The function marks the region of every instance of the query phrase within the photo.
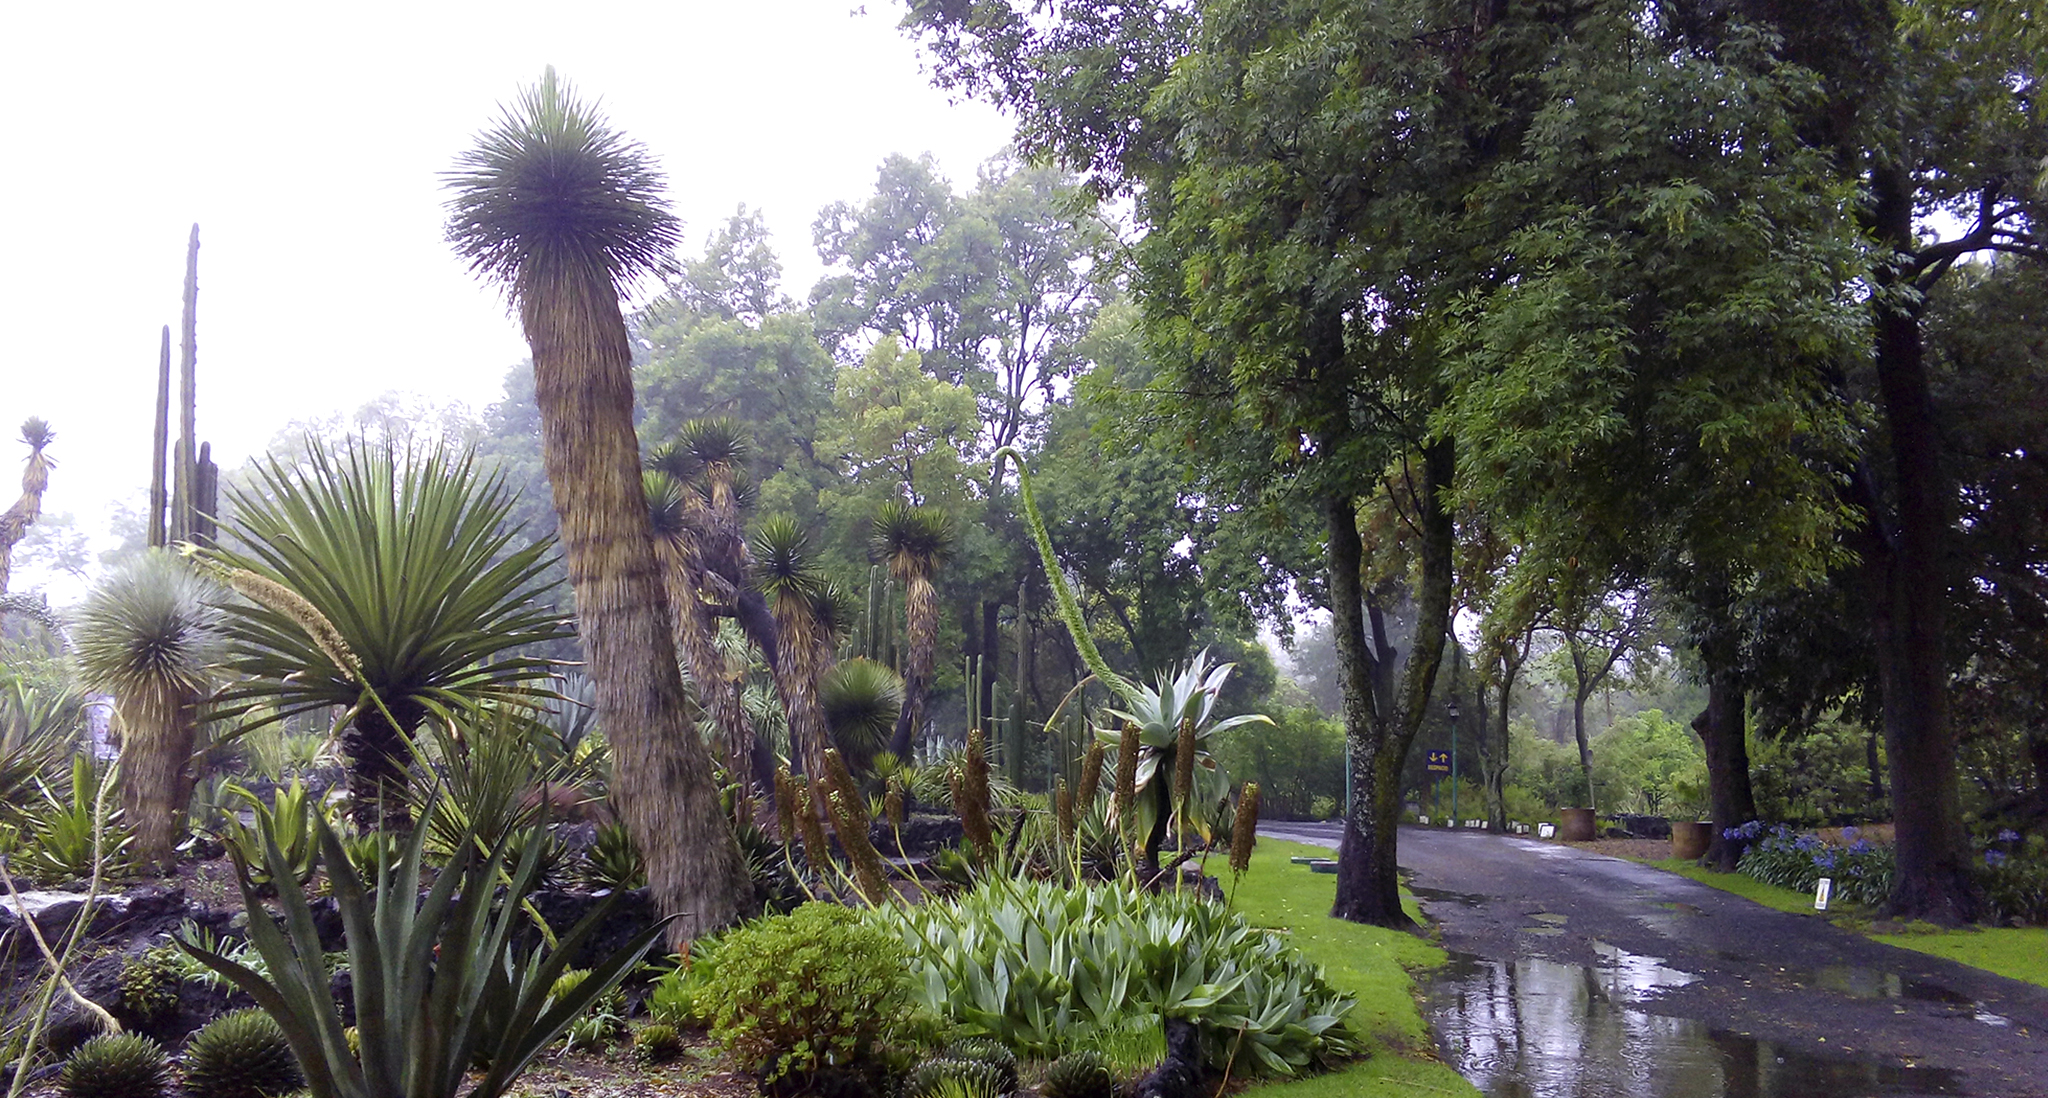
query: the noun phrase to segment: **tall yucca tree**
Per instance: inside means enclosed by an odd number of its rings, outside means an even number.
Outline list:
[[[122,737],[123,804],[136,835],[135,854],[144,864],[166,864],[174,858],[194,782],[191,761],[217,667],[227,652],[229,618],[218,604],[223,593],[188,564],[165,550],[151,549],[111,574],[92,591],[81,611],[73,635],[82,676],[90,688],[113,694]]]
[[[664,206],[662,177],[646,149],[615,131],[549,69],[538,84],[522,92],[450,172],[448,239],[476,272],[502,285],[519,314],[532,352],[544,465],[549,476],[599,713],[614,753],[613,793],[663,909],[683,913],[672,933],[679,941],[739,919],[752,899],[747,864],[719,808],[710,759],[699,736],[677,662],[642,481],[632,415],[631,349],[619,299],[622,286],[665,267],[679,240],[679,224]]]
[[[730,601],[730,584],[720,581],[705,565],[709,506],[695,487],[666,470],[674,462],[658,460],[643,477],[655,538],[656,553],[668,598],[674,644],[690,674],[698,700],[725,742],[729,773],[736,778],[746,776],[755,737],[742,701],[744,664],[736,667],[718,643],[718,603]],[[746,797],[735,802],[736,818],[746,812]],[[725,601],[710,590],[715,584],[727,588]]]
[[[824,749],[829,746],[828,727],[818,694],[819,680],[833,663],[831,648],[837,609],[831,587],[811,558],[807,536],[789,516],[772,516],[759,524],[751,544],[754,586],[767,600],[777,627],[779,642],[771,672],[788,719],[792,758],[808,775],[820,775]]]
[[[522,546],[509,517],[516,498],[499,475],[481,472],[472,453],[351,442],[335,452],[316,444],[295,464],[272,458],[260,463],[249,488],[229,491],[234,507],[227,546],[206,556],[289,587],[326,618],[361,667],[340,667],[303,623],[282,608],[253,601],[230,603],[232,650],[226,665],[243,679],[223,692],[224,714],[263,708],[265,723],[327,706],[352,711],[342,739],[354,818],[361,827],[403,830],[410,822],[407,739],[429,718],[445,725],[485,703],[534,703],[546,695],[550,661],[517,650],[568,636],[567,623],[537,601],[553,545],[544,541]]]
[[[55,436],[46,421],[32,417],[23,422],[19,440],[30,447],[30,453],[24,468],[21,497],[0,518],[0,594],[6,594],[11,574],[11,555],[14,548],[26,535],[27,529],[40,518],[42,498],[48,489],[50,471],[55,464],[45,451]]]
[[[888,749],[900,759],[908,759],[917,729],[922,721],[925,701],[931,685],[938,628],[938,599],[931,577],[952,552],[954,536],[949,517],[938,508],[889,501],[874,516],[871,553],[904,589],[908,646],[904,666],[905,701]]]

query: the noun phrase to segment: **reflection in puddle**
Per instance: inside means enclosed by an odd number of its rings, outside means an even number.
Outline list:
[[[1489,1098],[1620,1098],[1815,1098],[1909,1089],[1918,1093],[1956,1093],[1952,1073],[1815,1057],[1780,1049],[1770,1043],[1715,1030],[1698,1021],[1654,1015],[1622,1005],[1664,988],[1683,986],[1697,977],[1642,956],[1596,941],[1601,963],[1591,967],[1527,958],[1509,963],[1456,954],[1432,986],[1430,997],[1435,1030],[1442,1055]]]

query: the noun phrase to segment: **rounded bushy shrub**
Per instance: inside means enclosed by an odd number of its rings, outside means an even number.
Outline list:
[[[1049,1066],[1039,1089],[1043,1098],[1114,1098],[1118,1087],[1118,1080],[1101,1055],[1091,1050],[1081,1050],[1060,1057]]]
[[[164,1098],[170,1085],[169,1064],[164,1052],[156,1042],[138,1034],[100,1035],[85,1042],[66,1060],[59,1077],[59,1092],[66,1098]]]
[[[193,1098],[272,1098],[293,1093],[305,1084],[303,1075],[280,1026],[261,1009],[246,1009],[225,1014],[196,1033],[185,1048],[182,1074],[185,1093]]]
[[[864,922],[859,914],[830,903],[809,903],[788,915],[765,917],[726,934],[716,970],[707,980],[700,1009],[710,1016],[713,1036],[766,1084],[800,1083],[819,1072],[848,1068],[868,1060],[876,1047],[902,1025],[909,1011],[902,981],[907,959],[900,939]]]

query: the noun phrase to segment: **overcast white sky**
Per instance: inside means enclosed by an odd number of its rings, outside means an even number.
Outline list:
[[[931,152],[960,187],[1008,140],[1010,123],[983,104],[953,104],[930,86],[913,45],[895,30],[898,6],[877,1],[863,14],[848,0],[541,4],[495,0],[491,4],[14,4],[0,23],[0,55],[16,83],[0,185],[8,242],[0,282],[0,509],[14,501],[23,455],[14,430],[29,414],[49,418],[58,434],[46,512],[71,512],[98,537],[116,500],[138,500],[146,487],[159,327],[177,324],[185,239],[193,221],[201,225],[198,422],[223,469],[239,464],[291,421],[352,409],[389,390],[486,406],[526,347],[498,296],[469,276],[442,241],[439,174],[512,93],[551,63],[664,162],[691,251],[742,202],[765,211],[793,296],[802,296],[820,271],[808,228],[821,205],[866,197],[886,154]],[[16,591],[51,578],[17,571]]]

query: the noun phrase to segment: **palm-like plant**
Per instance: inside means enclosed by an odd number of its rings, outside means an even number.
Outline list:
[[[1136,725],[1141,746],[1137,758],[1134,788],[1142,798],[1147,792],[1151,819],[1145,846],[1147,864],[1153,869],[1171,817],[1178,817],[1183,828],[1207,828],[1205,806],[1219,802],[1227,781],[1205,745],[1215,734],[1248,724],[1273,722],[1265,714],[1245,714],[1214,721],[1213,714],[1217,699],[1235,664],[1214,664],[1205,649],[1177,672],[1162,673],[1152,686],[1137,685],[1119,698],[1127,708],[1104,710],[1115,724],[1095,730],[1098,741],[1121,750],[1124,725]]]
[[[690,913],[675,924],[678,940],[737,920],[752,894],[746,862],[721,814],[713,774],[680,674],[651,530],[632,419],[631,348],[619,301],[621,285],[665,267],[679,240],[679,224],[663,205],[661,176],[646,149],[613,130],[550,69],[487,129],[450,174],[448,239],[476,272],[500,283],[517,309],[532,351],[544,464],[551,482],[599,713],[615,757],[613,795],[647,862],[649,881],[665,910]]]
[[[884,751],[905,703],[904,680],[888,667],[872,660],[858,657],[841,662],[821,677],[818,694],[824,717],[834,742],[855,768],[866,769],[877,753]]]
[[[697,694],[726,745],[729,772],[736,777],[746,775],[756,736],[741,702],[743,667],[727,659],[717,643],[719,616],[733,613],[745,579],[746,547],[742,534],[743,464],[749,448],[745,431],[735,420],[720,418],[687,422],[677,438],[650,455],[645,482],[658,552],[671,609],[674,640],[696,686]],[[744,819],[749,810],[748,797],[740,796],[734,800],[735,819]]]
[[[22,424],[20,440],[31,448],[24,468],[21,497],[4,513],[0,513],[0,594],[6,593],[11,573],[11,555],[14,548],[25,536],[27,530],[40,516],[41,503],[49,482],[49,473],[55,463],[45,452],[54,435],[46,421],[32,416]]]
[[[827,727],[818,696],[818,682],[834,659],[830,649],[835,605],[829,584],[811,558],[807,536],[792,518],[773,515],[758,526],[751,545],[754,586],[767,600],[780,637],[771,671],[788,719],[792,759],[806,773],[815,776],[821,773],[822,753],[827,743]]]
[[[478,706],[495,702],[530,703],[544,697],[551,662],[515,650],[568,635],[565,623],[536,600],[552,547],[546,541],[522,546],[507,519],[515,499],[499,476],[482,474],[471,453],[413,453],[386,445],[350,444],[339,455],[315,445],[299,466],[272,459],[260,465],[252,488],[233,491],[232,547],[210,555],[296,591],[329,621],[361,665],[359,675],[337,665],[302,623],[276,607],[252,602],[231,605],[233,646],[226,665],[245,679],[222,693],[231,713],[262,708],[264,723],[330,705],[353,711],[343,738],[354,819],[363,830],[406,828],[410,736],[430,717],[446,724]]]
[[[917,729],[922,722],[924,703],[931,684],[938,627],[937,595],[931,579],[939,564],[951,555],[954,537],[948,516],[937,508],[889,501],[880,508],[873,522],[872,554],[904,589],[908,643],[904,671],[906,701],[888,749],[900,758],[908,758]]]
[[[216,603],[219,591],[192,567],[168,552],[150,549],[112,574],[93,591],[81,612],[74,635],[80,667],[89,687],[113,694],[122,734],[122,775],[126,813],[136,835],[135,856],[145,863],[162,863],[172,856],[194,780],[190,764],[216,666],[226,654],[230,619]]]

